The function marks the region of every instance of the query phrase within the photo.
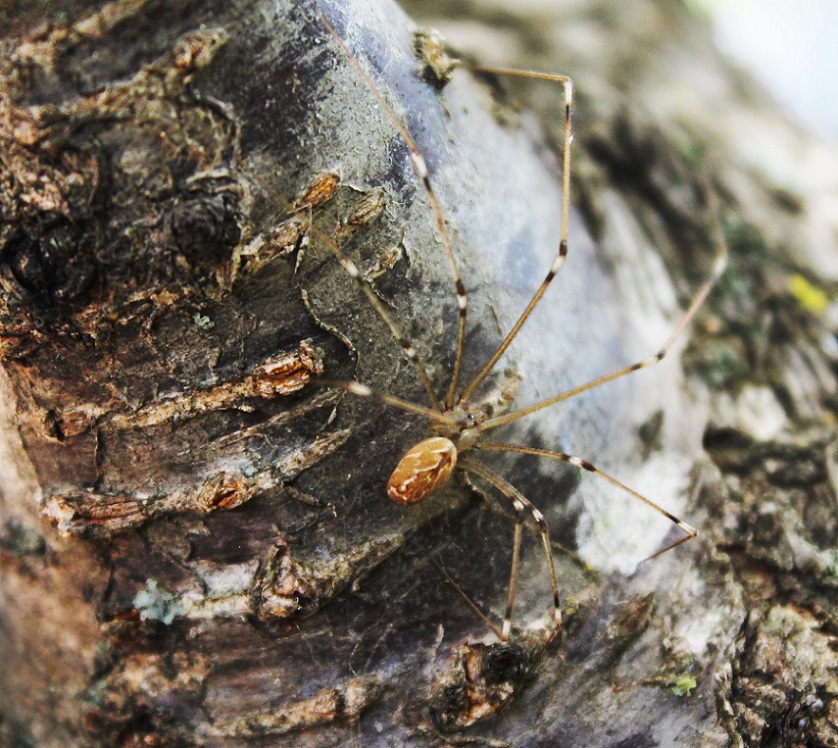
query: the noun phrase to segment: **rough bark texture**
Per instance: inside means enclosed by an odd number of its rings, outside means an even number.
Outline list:
[[[700,538],[635,570],[634,565],[672,536],[668,521],[594,477],[535,460],[480,456],[544,511],[555,543],[566,626],[549,648],[550,584],[536,532],[527,532],[511,641],[502,645],[456,591],[452,580],[495,621],[505,602],[514,520],[501,498],[458,477],[437,496],[408,509],[387,502],[384,486],[401,453],[427,433],[422,418],[311,383],[311,377],[350,378],[425,405],[424,390],[390,333],[328,248],[333,241],[355,261],[427,365],[440,394],[450,380],[457,300],[435,217],[402,137],[353,63],[304,2],[122,2],[31,4],[0,10],[2,161],[0,247],[2,378],[0,674],[3,734],[9,745],[313,745],[821,746],[838,742],[835,627],[838,545],[834,292],[838,271],[838,149],[801,134],[745,76],[718,58],[701,23],[672,0],[473,6],[410,1],[407,11],[446,30],[464,55],[482,62],[572,74],[578,87],[570,259],[482,393],[488,408],[532,403],[657,351],[711,267],[714,220],[705,192],[714,191],[731,252],[729,268],[682,346],[663,363],[518,422],[497,439],[579,454],[701,529]],[[419,145],[440,200],[470,300],[465,377],[482,366],[549,267],[558,242],[561,90],[454,74],[448,83],[423,80],[410,20],[386,1],[319,0],[326,15]]]

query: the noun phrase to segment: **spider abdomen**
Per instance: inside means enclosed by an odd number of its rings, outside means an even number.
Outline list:
[[[457,449],[454,443],[448,438],[437,436],[423,440],[410,449],[402,458],[388,481],[387,492],[390,499],[401,505],[411,505],[420,501],[440,489],[449,479],[456,465],[457,457]]]

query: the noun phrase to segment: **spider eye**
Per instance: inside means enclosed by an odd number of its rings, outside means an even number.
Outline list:
[[[476,415],[470,412],[456,414],[459,424],[459,428],[463,431],[470,429],[476,426],[478,422]]]

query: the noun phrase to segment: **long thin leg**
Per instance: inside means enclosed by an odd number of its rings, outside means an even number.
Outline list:
[[[503,355],[543,296],[550,284],[565,262],[568,250],[567,238],[569,218],[569,204],[572,130],[571,113],[573,94],[573,83],[569,77],[528,71],[483,67],[472,67],[476,71],[553,81],[562,83],[564,87],[564,126],[562,180],[561,219],[559,243],[557,253],[546,276],[520,316],[498,348],[480,371],[464,389],[457,399],[459,403],[466,402],[489,374]]]
[[[513,540],[513,551],[510,569],[510,578],[508,588],[507,600],[502,627],[502,641],[507,641],[511,631],[512,612],[517,589],[517,583],[520,565],[520,554],[525,506],[513,497],[512,502],[516,515]]]
[[[578,457],[560,452],[522,446],[487,442],[477,442],[474,447],[482,450],[511,452],[545,457],[565,462],[596,475],[614,485],[645,504],[674,523],[685,535],[669,545],[645,558],[640,563],[650,560],[667,552],[697,536],[699,531],[678,518],[651,500],[599,469],[589,462]]]
[[[416,350],[408,338],[404,336],[402,332],[353,261],[345,255],[337,244],[331,240],[309,221],[308,227],[317,238],[331,250],[349,276],[355,280],[379,316],[387,325],[396,341],[400,344],[405,355],[413,364],[418,373],[427,393],[434,411],[441,412],[441,404],[433,388],[429,375]]]
[[[311,384],[317,386],[338,388],[357,396],[375,399],[386,404],[417,415],[423,416],[432,421],[454,427],[463,428],[463,423],[456,418],[446,415],[440,411],[424,407],[385,393],[381,393],[373,390],[368,386],[355,381],[343,381],[320,378],[310,379]]]
[[[312,189],[310,185],[289,204],[288,211],[303,222],[307,230],[311,231],[335,256],[348,275],[354,279],[376,312],[388,327],[391,333],[415,368],[428,395],[432,408],[441,413],[441,404],[433,388],[429,375],[416,350],[410,341],[402,332],[353,261],[343,253],[338,244],[317,228],[312,221],[311,212],[322,203],[311,199]],[[257,177],[253,177],[263,189],[275,196],[277,204],[287,204],[268,183]],[[335,181],[334,188],[338,185]]]
[[[481,463],[468,456],[461,456],[457,465],[464,470],[480,477],[499,490],[504,497],[511,501],[517,513],[516,526],[513,553],[512,571],[507,601],[507,606],[502,627],[502,640],[507,641],[511,628],[511,613],[515,595],[520,554],[522,507],[528,511],[538,526],[547,560],[553,594],[554,618],[554,632],[561,628],[562,622],[559,594],[559,589],[548,528],[543,515],[521,492],[501,477],[494,473]]]
[[[454,281],[457,296],[458,310],[458,327],[457,344],[453,372],[448,391],[444,399],[445,407],[450,408],[453,403],[459,380],[462,363],[468,302],[466,290],[459,273],[458,266],[441,207],[431,182],[426,162],[410,133],[400,121],[358,59],[328,21],[316,10],[314,11],[323,26],[333,38],[359,73],[401,136],[411,153],[411,159],[428,195],[446,252]]]
[[[656,364],[663,360],[673,344],[696,314],[727,265],[727,247],[721,234],[720,228],[716,225],[715,230],[720,250],[716,257],[711,274],[699,290],[690,306],[668,339],[657,353],[644,359],[606,375],[602,376],[552,397],[524,408],[484,421],[478,428],[480,433],[512,422],[543,409],[636,371]]]
[[[449,574],[440,561],[435,556],[432,560],[446,579],[449,584],[464,600],[468,605],[490,630],[502,641],[503,637],[501,630],[495,626],[492,622]]]

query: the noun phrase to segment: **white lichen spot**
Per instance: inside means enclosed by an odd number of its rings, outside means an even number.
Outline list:
[[[784,427],[786,423],[786,413],[771,389],[766,386],[759,386],[749,385],[744,388],[735,402],[735,410],[737,425],[739,429],[759,441],[765,441],[775,438]]]
[[[730,614],[728,610],[719,606],[713,606],[702,611],[700,615],[683,619],[675,632],[695,656],[702,656],[707,652],[709,644],[728,623]]]
[[[199,329],[206,330],[210,330],[214,328],[215,324],[211,318],[198,312],[193,315],[193,320],[195,324]]]
[[[205,562],[196,565],[196,570],[205,586],[207,593],[206,597],[220,597],[238,593],[248,590],[253,583],[253,579],[259,565],[258,561],[250,561],[245,563],[235,564],[216,564]]]
[[[185,611],[181,601],[174,595],[159,588],[158,580],[148,579],[145,588],[137,593],[132,602],[135,609],[139,612],[141,620],[158,620],[166,625],[170,625],[176,617],[184,615]]]

